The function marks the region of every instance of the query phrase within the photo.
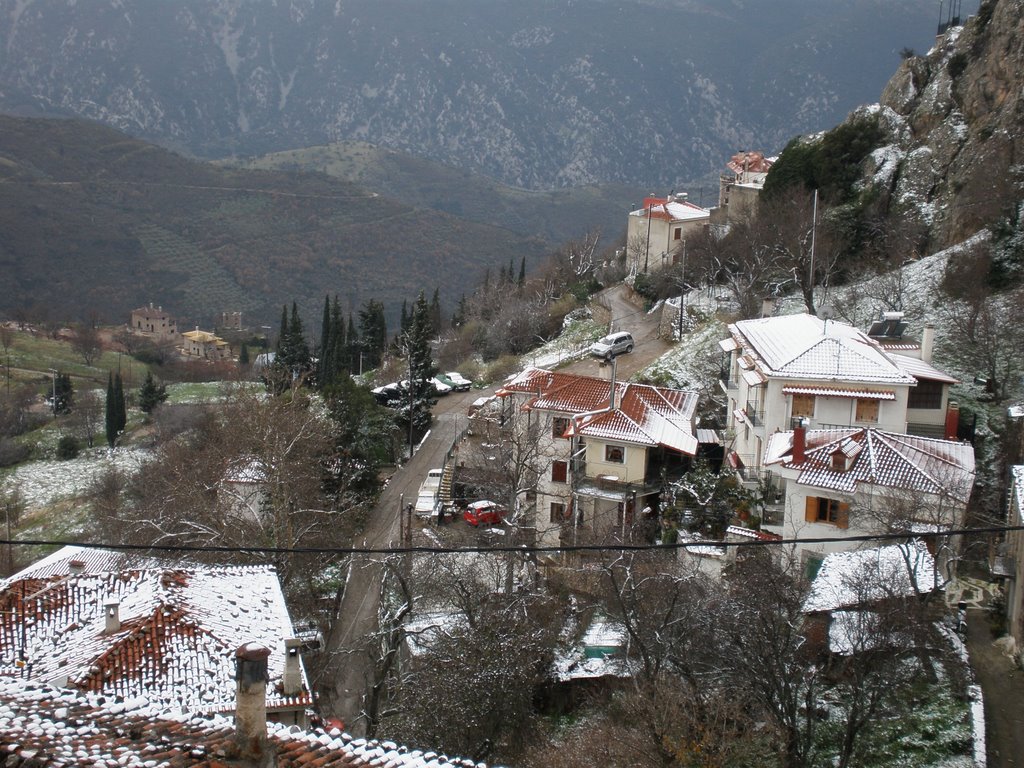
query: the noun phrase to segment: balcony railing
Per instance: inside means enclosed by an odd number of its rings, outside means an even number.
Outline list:
[[[764,425],[764,408],[759,404],[748,401],[744,410],[745,414],[753,426],[759,427]]]
[[[719,386],[726,394],[737,389],[739,387],[736,379],[731,377],[729,371],[720,371],[718,380]]]

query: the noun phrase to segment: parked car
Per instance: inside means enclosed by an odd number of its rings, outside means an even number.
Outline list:
[[[623,331],[609,334],[591,345],[590,350],[591,356],[597,357],[609,361],[620,354],[632,352],[634,345],[634,341],[632,336],[629,332]]]
[[[430,517],[434,515],[436,510],[437,498],[436,490],[424,490],[422,486],[414,507],[415,514],[419,517]]]
[[[443,374],[445,378],[451,382],[453,387],[457,391],[466,391],[472,386],[472,382],[456,371]]]
[[[447,395],[452,391],[453,387],[438,377],[434,377],[431,381],[434,391],[438,395]]]
[[[443,473],[443,468],[434,468],[429,470],[421,486],[421,493],[425,490],[435,490],[439,488]]]
[[[393,407],[402,401],[407,391],[398,383],[390,383],[373,389],[372,388],[371,392],[378,403],[385,406]]]
[[[486,500],[480,500],[469,504],[463,513],[463,519],[472,526],[487,525],[496,525],[501,523],[505,514],[505,510],[492,501]]]

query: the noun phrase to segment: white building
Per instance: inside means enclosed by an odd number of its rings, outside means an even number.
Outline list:
[[[729,325],[729,337],[719,344],[728,355],[719,384],[727,399],[725,440],[731,465],[747,480],[766,479],[762,472],[764,451],[769,436],[778,431],[791,429],[798,420],[809,428],[868,427],[898,433],[910,432],[930,436],[955,436],[956,420],[949,417],[949,387],[957,381],[929,364],[932,334],[928,328],[922,343],[904,341],[901,345],[884,346],[880,341],[845,323],[821,319],[807,313],[742,321]]]
[[[658,270],[675,263],[681,259],[686,239],[704,230],[710,222],[710,211],[687,201],[684,193],[665,198],[649,197],[644,199],[642,208],[629,212],[627,227],[627,249],[630,258],[634,260],[630,267],[632,272],[645,272]]]
[[[948,577],[957,543],[935,533],[962,526],[975,475],[974,451],[970,443],[933,439],[882,430],[874,427],[807,430],[801,427],[769,436],[764,462],[781,481],[784,500],[783,518],[763,527],[788,539],[834,539],[830,541],[798,542],[796,548],[809,572],[815,570],[827,553],[860,548],[864,542],[845,540],[851,537],[883,533],[904,533],[925,539],[936,556],[944,579]]]

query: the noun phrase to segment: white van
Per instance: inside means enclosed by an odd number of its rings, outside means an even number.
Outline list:
[[[634,345],[634,341],[632,336],[629,332],[622,331],[609,334],[591,345],[590,352],[591,356],[601,358],[607,361],[621,354],[632,352]]]

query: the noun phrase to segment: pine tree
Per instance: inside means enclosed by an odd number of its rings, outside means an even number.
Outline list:
[[[461,296],[455,312],[452,316],[451,324],[453,328],[460,328],[466,323],[466,311],[467,311],[465,294],[463,293]]]
[[[149,414],[159,405],[167,399],[166,385],[162,384],[157,384],[153,377],[152,372],[147,372],[146,378],[139,392],[139,407],[145,413]]]
[[[348,319],[346,343],[346,355],[348,363],[348,370],[350,374],[358,374],[362,373],[362,369],[360,356],[361,342],[358,333],[358,329],[353,319],[352,313],[350,311]]]
[[[359,333],[363,355],[364,369],[375,368],[379,366],[387,346],[387,330],[383,304],[375,299],[370,299],[359,312]]]
[[[403,334],[407,333],[409,327],[410,319],[408,312],[407,303],[405,299],[403,299],[401,307],[400,322],[400,333]]]
[[[412,312],[409,332],[405,335],[403,345],[406,353],[409,370],[409,384],[408,401],[399,412],[399,421],[410,437],[410,452],[412,448],[412,440],[429,429],[432,419],[431,409],[436,402],[436,395],[432,380],[437,370],[433,363],[430,344],[432,336],[431,331],[430,309],[423,292],[420,292]]]
[[[52,398],[53,397],[52,407],[54,415],[70,413],[73,403],[73,388],[69,374],[56,373],[54,377]]]

